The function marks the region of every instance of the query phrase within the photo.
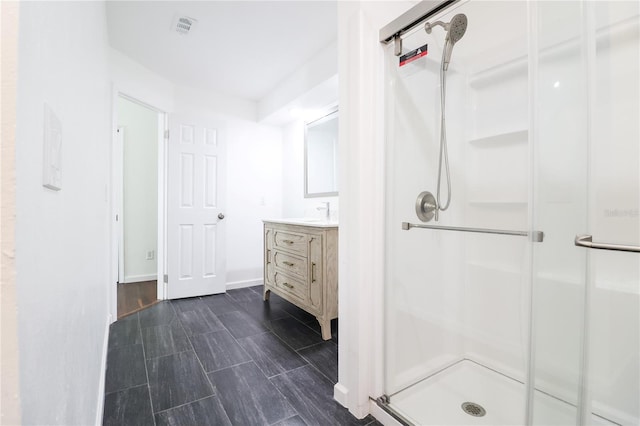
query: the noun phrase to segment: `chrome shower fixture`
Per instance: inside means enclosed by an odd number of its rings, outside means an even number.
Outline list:
[[[425,27],[426,34],[430,34],[435,26],[440,26],[444,28],[446,32],[445,43],[442,54],[442,60],[439,74],[440,80],[440,148],[438,167],[437,186],[436,196],[427,191],[420,193],[416,201],[416,213],[420,220],[427,222],[433,219],[439,221],[439,212],[447,210],[451,202],[452,194],[452,188],[447,146],[446,127],[446,73],[450,60],[454,44],[458,42],[465,34],[467,27],[467,17],[463,14],[456,14],[449,23],[438,21],[432,23],[426,22]],[[445,171],[447,187],[447,194],[446,203],[441,200],[441,182],[443,166]]]
[[[441,21],[437,21],[433,23],[426,22],[425,26],[425,30],[427,34],[431,34],[433,27],[438,26],[443,27],[447,32],[449,28],[449,23],[446,23]]]
[[[438,21],[431,23],[427,22],[425,25],[425,30],[427,34],[431,34],[432,30],[435,26],[440,26],[444,28],[446,32],[442,66],[445,71],[447,71],[450,60],[454,44],[460,40],[465,34],[467,27],[467,17],[463,14],[456,14],[449,23]]]

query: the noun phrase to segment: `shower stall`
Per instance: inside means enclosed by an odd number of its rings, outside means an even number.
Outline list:
[[[400,422],[417,425],[640,425],[640,9],[639,2],[613,1],[469,1],[427,2],[430,10],[385,38],[386,121],[384,393],[377,402]],[[464,34],[451,47],[444,30],[433,23],[448,24],[462,14],[466,17]],[[448,193],[441,151],[442,126],[446,126],[446,146],[450,187]],[[442,200],[435,200],[442,171]],[[449,207],[428,215],[446,201],[450,193]],[[441,75],[445,56],[450,56],[444,80]]]

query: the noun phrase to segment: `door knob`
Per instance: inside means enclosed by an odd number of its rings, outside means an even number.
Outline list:
[[[219,213],[217,217],[221,220],[225,218],[223,217],[225,217],[223,213]]]

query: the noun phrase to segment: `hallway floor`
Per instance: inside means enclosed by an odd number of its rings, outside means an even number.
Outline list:
[[[262,302],[262,286],[228,291],[227,294],[162,302],[111,324],[109,341],[105,391],[104,425],[292,425],[380,425],[372,416],[359,420],[333,400],[333,386],[337,380],[337,320],[332,323],[333,339],[322,341],[319,324],[314,317],[272,293],[269,302]]]
[[[119,320],[131,314],[139,311],[157,303],[157,280],[131,283],[121,283],[117,284],[117,315]]]

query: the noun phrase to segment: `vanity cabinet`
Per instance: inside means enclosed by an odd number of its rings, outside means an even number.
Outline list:
[[[271,291],[316,317],[321,327],[323,340],[331,339],[331,320],[338,317],[338,226],[324,223],[301,223],[264,221],[264,301],[268,300]]]

